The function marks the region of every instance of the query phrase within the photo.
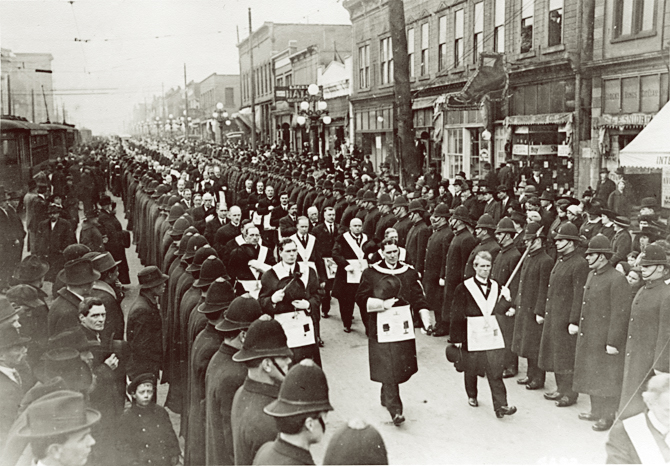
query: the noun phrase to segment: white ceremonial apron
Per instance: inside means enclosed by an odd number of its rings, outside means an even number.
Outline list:
[[[641,413],[637,415],[623,420],[624,428],[634,446],[642,464],[665,464],[664,458],[647,424],[645,413]]]
[[[297,248],[297,252],[301,263],[305,263],[315,271],[316,271],[316,266],[314,262],[307,260],[311,257],[315,244],[315,237],[312,235],[308,235],[307,247],[305,248],[296,233],[290,237],[295,243]]]
[[[492,316],[498,297],[498,283],[492,280],[488,298],[485,299],[480,289],[474,281],[474,276],[464,281],[464,285],[468,290],[482,312],[483,316],[471,317],[467,317],[467,331],[468,351],[485,351],[505,348],[504,340],[496,318]]]
[[[387,343],[405,341],[415,339],[413,320],[409,304],[403,306],[397,306],[377,314],[377,337],[379,343]]]
[[[348,259],[349,264],[353,266],[353,271],[347,271],[347,283],[354,284],[359,284],[361,279],[362,273],[368,266],[368,262],[364,258],[365,254],[364,253],[353,237],[350,232],[346,232],[342,235],[358,259]],[[367,236],[363,233],[361,236],[361,244],[365,244],[367,241]]]
[[[259,299],[259,295],[261,287],[261,283],[260,280],[238,280],[245,290],[251,297],[255,299]]]
[[[302,310],[296,310],[293,312],[275,314],[274,319],[280,323],[287,337],[287,344],[289,348],[295,348],[315,344],[316,341],[312,319]],[[307,288],[309,276],[309,266],[303,263],[297,263],[302,274],[301,280]],[[279,280],[288,276],[288,272],[281,262],[272,267]]]

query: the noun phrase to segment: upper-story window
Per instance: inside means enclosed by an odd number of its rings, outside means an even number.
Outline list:
[[[446,70],[447,64],[447,15],[441,16],[438,20],[438,71]]]
[[[380,41],[380,47],[381,77],[381,84],[387,84],[393,82],[393,62],[392,41],[391,37],[387,37]]]
[[[414,28],[410,28],[407,33],[407,47],[408,51],[409,71],[410,77],[415,77],[415,55],[414,51],[415,49],[415,45]]]
[[[520,52],[523,53],[529,52],[533,47],[533,33],[534,11],[534,0],[522,0],[521,27],[521,43]]]
[[[562,43],[562,35],[563,31],[562,27],[563,19],[563,12],[564,0],[549,0],[548,34],[548,46],[555,46]]]
[[[614,37],[628,36],[655,31],[655,18],[656,0],[615,0],[614,33]]]
[[[498,53],[504,53],[505,49],[505,0],[495,0],[494,11],[494,51]]]
[[[474,19],[473,23],[474,27],[473,42],[473,62],[476,63],[479,55],[483,50],[483,40],[484,18],[484,1],[474,4]]]
[[[370,66],[369,45],[364,45],[359,47],[358,52],[359,74],[359,88],[364,89],[370,87]]]
[[[430,71],[429,68],[429,23],[424,23],[421,27],[421,75],[428,75]]]
[[[462,65],[463,55],[463,43],[464,21],[464,10],[460,9],[455,12],[454,23],[454,66],[457,67]]]

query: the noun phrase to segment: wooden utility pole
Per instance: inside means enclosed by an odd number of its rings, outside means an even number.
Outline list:
[[[248,41],[250,65],[251,97],[251,119],[252,121],[251,126],[252,132],[251,136],[252,150],[255,151],[257,147],[256,142],[256,133],[255,110],[255,79],[253,60],[253,50],[252,37],[253,33],[252,26],[252,22],[251,7],[248,10],[249,36]]]
[[[35,100],[34,89],[31,89],[31,98],[32,118],[32,122],[36,123],[35,106]]]
[[[42,89],[43,98],[45,106],[46,118],[46,123],[50,123],[49,115],[49,111],[48,107],[45,93],[43,84],[41,87]]]
[[[187,82],[186,65],[184,62],[184,81],[185,87],[184,91],[185,97],[185,112],[184,116],[185,120],[184,119],[185,131],[185,136],[188,140],[189,132],[189,120],[188,122],[189,114],[189,108],[188,95]]]
[[[8,97],[7,102],[8,100],[8,115],[12,115],[13,114],[12,109],[12,104],[11,87],[11,83],[10,76],[8,73],[7,78],[7,87]]]
[[[401,184],[406,186],[414,181],[420,174],[420,168],[415,153],[413,120],[410,85],[409,60],[408,53],[403,0],[388,0],[389,10],[389,23],[392,41],[394,69],[394,85],[397,127],[397,136],[395,146],[399,168]]]

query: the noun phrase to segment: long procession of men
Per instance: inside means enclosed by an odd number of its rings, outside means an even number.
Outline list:
[[[292,153],[275,145],[256,152],[240,147],[142,139],[97,141],[36,174],[25,193],[0,191],[0,407],[0,446],[5,464],[78,465],[194,465],[315,464],[309,448],[323,439],[331,406],[320,350],[330,343],[322,336],[321,323],[339,312],[344,340],[352,332],[366,332],[370,380],[380,384],[379,401],[399,429],[406,423],[400,389],[420,368],[414,331],[444,339],[447,360],[464,376],[464,404],[478,408],[478,377],[487,378],[495,417],[501,420],[518,412],[507,396],[505,378],[536,392],[544,389],[547,372],[554,374],[557,390],[540,395],[559,408],[573,406],[581,393],[590,397],[590,410],[578,415],[596,431],[608,432],[607,461],[613,463],[670,462],[670,244],[655,198],[645,198],[639,211],[633,214],[623,178],[614,183],[605,170],[595,189],[582,193],[582,199],[554,193],[536,165],[521,177],[512,162],[494,171],[490,165],[475,183],[460,172],[451,185],[432,168],[412,186],[402,186],[385,163],[377,173],[368,158],[343,150],[334,158]],[[389,464],[386,448],[378,430],[362,420],[351,420],[330,438],[323,464]],[[131,274],[125,252],[133,243],[143,269]],[[168,384],[164,407],[156,403],[159,385]],[[179,414],[180,424],[175,432],[167,411]],[[131,278],[139,283],[138,295],[131,300]],[[50,281],[51,297],[42,289]],[[633,215],[640,229],[632,231]]]

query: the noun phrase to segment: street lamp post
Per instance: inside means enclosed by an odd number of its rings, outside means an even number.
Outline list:
[[[300,103],[299,110],[299,115],[296,121],[302,126],[309,122],[308,128],[310,133],[310,151],[314,154],[321,153],[321,146],[319,143],[318,127],[320,122],[324,125],[328,125],[333,121],[328,114],[327,103],[321,99],[319,86],[315,84],[310,84],[307,89],[308,95],[308,99]]]
[[[220,101],[216,106],[216,111],[212,113],[213,118],[217,121],[219,127],[220,133],[220,142],[222,145],[223,141],[224,129],[224,125],[229,126],[231,125],[231,121],[229,119],[229,114],[224,110],[224,106]]]
[[[155,117],[156,133],[156,137],[160,136],[160,135],[161,120],[159,116]]]

